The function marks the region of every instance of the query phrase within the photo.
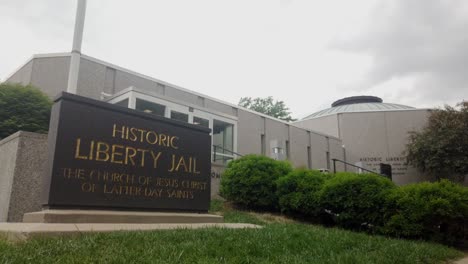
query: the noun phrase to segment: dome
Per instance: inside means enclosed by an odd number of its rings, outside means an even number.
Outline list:
[[[373,96],[353,96],[349,97],[343,98],[332,103],[332,107],[314,113],[303,118],[303,120],[307,119],[316,118],[328,115],[343,113],[358,112],[369,112],[384,111],[407,110],[411,110],[416,108],[404,105],[389,103],[383,103],[383,100],[381,98]]]

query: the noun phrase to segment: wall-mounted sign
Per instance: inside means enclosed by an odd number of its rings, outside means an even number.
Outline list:
[[[51,208],[83,208],[160,210],[208,211],[210,196],[210,149],[211,141],[209,129],[109,104],[75,95],[63,93],[54,101],[48,139],[49,161],[45,177],[44,206]]]

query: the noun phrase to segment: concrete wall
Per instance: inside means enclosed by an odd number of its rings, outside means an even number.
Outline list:
[[[322,133],[335,137],[339,138],[339,131],[337,115],[336,114],[317,118],[315,119],[301,120],[293,123],[297,126],[305,129],[312,130],[317,132]]]
[[[326,154],[329,150],[328,142],[326,148],[322,147],[322,141],[326,140],[326,136],[295,127],[283,122],[245,110],[169,84],[119,67],[87,56],[82,56],[80,63],[80,69],[78,83],[78,94],[95,99],[100,100],[103,92],[109,94],[114,94],[131,86],[139,90],[150,92],[168,100],[174,99],[179,102],[200,107],[218,113],[226,114],[238,118],[238,128],[237,152],[241,154],[262,154],[262,135],[264,135],[264,155],[271,155],[270,142],[277,139],[284,143],[289,142],[289,158],[295,166],[308,167],[311,163],[313,168],[323,168],[327,167]],[[31,68],[31,83],[53,98],[61,91],[65,91],[68,77],[69,56],[65,55],[49,56],[51,57],[40,56],[33,59],[31,63],[12,76],[8,81],[20,79],[24,76],[28,76],[28,69]],[[316,141],[315,137],[324,139],[318,142],[319,146],[314,145]],[[330,118],[326,124],[334,124]],[[307,152],[310,145],[310,156]]]
[[[15,168],[19,141],[18,132],[0,141],[0,222],[6,222],[8,218],[8,214],[10,201],[11,191],[12,193],[13,179]]]
[[[101,93],[105,91],[106,85],[106,67],[102,65],[86,59],[81,59],[80,62],[79,77],[78,79],[77,94],[87,97],[99,100],[101,97]]]
[[[37,211],[41,210],[40,199],[41,192],[43,167],[46,161],[47,155],[47,136],[42,134],[33,133],[20,131],[1,141],[0,148],[0,221],[17,222],[21,222],[24,213]]]
[[[326,137],[313,133],[310,134],[311,150],[312,168],[317,169],[327,169],[327,159],[328,145],[328,141]]]
[[[238,136],[238,152],[241,154],[262,154],[262,150],[261,135],[265,133],[265,118],[243,110],[239,108],[238,117],[238,130],[237,128]],[[267,149],[270,147],[266,147],[266,151]]]
[[[221,165],[217,164],[212,164],[211,171],[211,199],[223,199],[220,195],[220,190],[221,176],[225,169],[225,167]]]
[[[51,98],[55,98],[57,94],[61,92],[66,90],[68,81],[69,57],[53,57],[49,58],[35,58],[33,62],[33,68],[31,80],[31,84],[39,88]]]
[[[407,165],[404,153],[408,139],[408,131],[419,131],[426,124],[429,111],[424,109],[419,110],[384,111],[335,114],[314,119],[301,121],[293,124],[309,129],[332,135],[339,135],[341,142],[330,138],[329,144],[330,154],[332,158],[345,159],[351,163],[361,162],[365,167],[374,171],[379,172],[379,163],[386,163],[392,165],[393,181],[398,184],[404,184],[416,182],[423,180],[431,180],[427,176],[423,175],[416,169]],[[357,170],[349,166],[345,167],[340,163],[336,170],[356,171]],[[345,145],[345,154],[343,153],[342,146]],[[317,141],[313,146],[319,144]]]
[[[308,168],[309,166],[308,147],[310,147],[310,133],[303,129],[292,126],[289,126],[289,135],[290,155],[289,159],[295,167],[303,167]]]
[[[27,85],[30,84],[31,80],[32,70],[33,64],[33,60],[31,60],[28,62],[12,75],[7,81],[13,83],[19,83],[23,85]]]
[[[386,163],[392,165],[393,181],[398,184],[406,184],[430,179],[423,175],[414,168],[406,165],[406,161],[404,152],[408,141],[408,132],[421,130],[426,123],[429,112],[426,110],[411,110],[407,111],[388,111],[364,113],[347,113],[339,114],[339,124],[342,141],[346,148],[347,160],[351,163],[362,162],[364,166],[378,172],[380,163]]]
[[[263,117],[247,111],[239,109],[238,113],[238,152],[241,154],[262,154],[262,144],[261,139],[264,134],[265,151],[265,155],[271,156],[270,141],[277,140],[284,142],[289,141],[289,159],[295,167],[303,167],[317,169],[327,168],[332,169],[331,163],[331,159],[335,158],[344,160],[344,155],[341,140],[333,137],[329,137],[281,122]],[[344,166],[341,164],[337,166],[337,170],[344,170]],[[329,152],[329,162],[327,162],[327,152]],[[310,155],[308,152],[308,147],[310,147]]]
[[[342,141],[337,139],[331,138],[328,139],[328,144],[330,156],[330,160],[335,159],[346,161]],[[335,166],[337,171],[346,171],[344,163],[340,162],[336,162],[334,166],[332,161],[330,161],[330,171],[333,171]]]

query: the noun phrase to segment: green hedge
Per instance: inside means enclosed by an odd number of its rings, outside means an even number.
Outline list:
[[[320,204],[319,193],[324,183],[331,175],[324,174],[318,171],[299,168],[291,172],[287,175],[278,179],[277,184],[277,192],[279,199],[279,206],[282,213],[304,216],[310,218],[318,217],[324,212]]]
[[[385,207],[390,191],[397,187],[389,180],[381,176],[372,174],[338,173],[323,185],[320,195],[321,203],[324,209],[332,215],[336,224],[342,227],[355,230],[375,230],[375,228],[382,225],[385,220]]]
[[[0,139],[5,138],[14,133],[20,130],[41,133],[48,133],[50,114],[52,103],[50,99],[38,89],[29,85],[25,86],[18,84],[4,83],[0,83]]]
[[[392,202],[386,210],[393,214],[383,227],[383,233],[388,235],[407,238],[431,240],[451,245],[456,245],[468,239],[468,188],[452,183],[446,180],[433,183],[426,182],[408,185],[397,188],[390,195],[390,201]]]
[[[387,178],[373,174],[339,173],[331,175],[301,168],[293,170],[288,162],[274,160],[265,156],[249,155],[229,163],[221,179],[221,194],[227,199],[239,205],[250,209],[277,210],[285,214],[296,216],[329,225],[335,225],[348,229],[359,230],[404,238],[431,240],[450,245],[464,246],[468,238],[468,188],[446,181],[431,183],[420,183],[398,187]]]
[[[288,174],[292,169],[290,163],[283,161],[277,161],[266,156],[254,155],[248,155],[241,158],[231,161],[228,165],[222,176],[221,183],[221,195],[225,198],[241,206],[253,209],[272,210],[278,208],[278,198],[276,194],[276,180],[280,177]]]

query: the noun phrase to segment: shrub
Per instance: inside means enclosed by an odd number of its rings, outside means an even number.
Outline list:
[[[390,196],[393,203],[389,209],[393,214],[382,230],[386,234],[400,237],[431,240],[451,245],[455,245],[466,240],[468,235],[468,188],[452,183],[447,180],[434,183],[425,182],[403,186],[393,191]]]
[[[321,208],[319,198],[319,193],[326,179],[331,177],[318,171],[300,168],[294,170],[287,175],[278,179],[277,182],[277,193],[279,200],[279,206],[282,212],[288,214],[300,215],[307,217],[318,217],[323,210]]]
[[[325,182],[320,194],[321,203],[325,210],[333,216],[335,223],[342,227],[357,230],[365,230],[374,231],[376,227],[382,226],[384,222],[385,218],[384,212],[385,208],[384,204],[387,202],[389,192],[396,187],[390,180],[381,176],[370,174],[338,173],[332,178]]]
[[[51,106],[52,104],[48,97],[37,89],[31,86],[23,86],[18,84],[0,83],[0,139],[4,138],[20,130],[43,133],[48,131]]]
[[[241,206],[254,209],[272,210],[278,208],[278,199],[276,195],[276,180],[280,177],[288,174],[292,169],[291,165],[287,162],[283,161],[277,161],[266,156],[254,155],[248,155],[241,158],[231,161],[224,172],[221,179],[221,195],[227,199]]]

